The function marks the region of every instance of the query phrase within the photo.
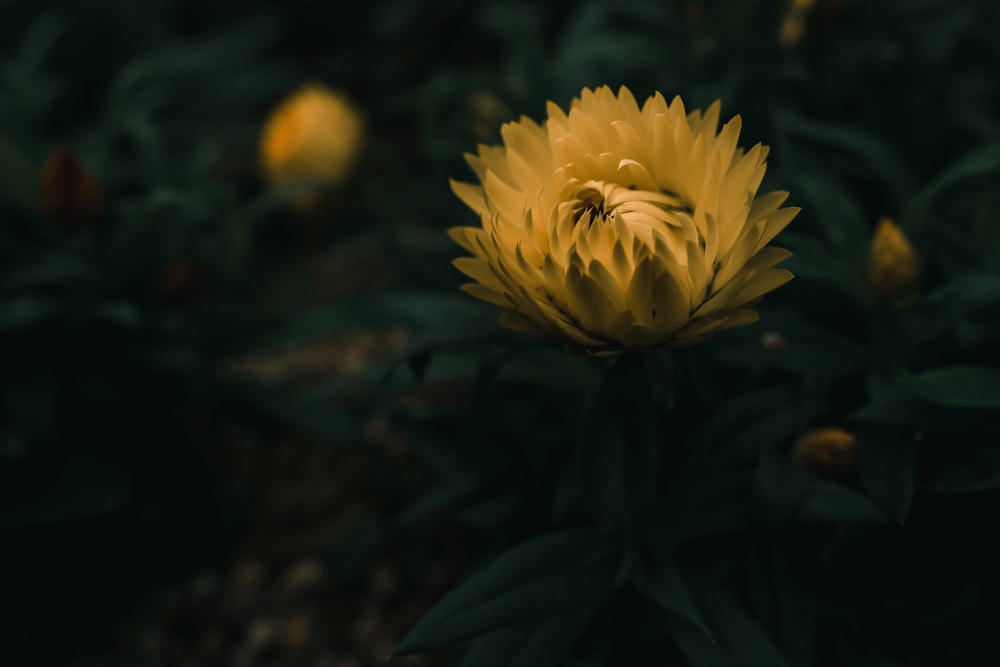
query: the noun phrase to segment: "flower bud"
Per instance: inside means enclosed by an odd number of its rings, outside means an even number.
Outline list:
[[[778,42],[781,47],[785,49],[794,49],[801,41],[804,35],[806,28],[806,19],[804,14],[800,12],[794,11],[788,14],[783,18],[778,35]]]
[[[98,183],[73,152],[64,147],[57,147],[50,154],[42,170],[39,200],[39,207],[43,215],[60,228],[71,231],[78,231],[89,227],[104,213],[104,198]]]
[[[339,184],[347,178],[361,150],[365,124],[361,115],[345,96],[318,84],[310,84],[289,97],[273,112],[264,129],[260,147],[260,156],[265,178],[272,187],[283,187],[298,182],[312,181],[328,185]],[[300,192],[290,197],[293,204],[304,207],[315,203],[318,198],[316,192]]]
[[[208,271],[204,264],[198,259],[189,258],[174,262],[166,267],[161,273],[156,284],[156,294],[163,301],[172,305],[188,305],[198,302],[207,294],[210,284]]]
[[[879,222],[870,246],[868,260],[868,278],[871,289],[880,298],[887,301],[900,301],[915,294],[919,287],[921,270],[919,259],[915,250],[898,225],[889,216],[883,216]]]
[[[509,112],[504,102],[492,94],[485,92],[475,92],[468,97],[467,102],[470,118],[468,128],[470,132],[477,140],[484,141],[491,137],[498,130],[500,123],[500,119],[506,116]]]
[[[787,346],[787,341],[780,333],[774,332],[767,332],[761,336],[761,345],[767,350],[771,352],[779,352],[784,350]]]
[[[793,448],[793,458],[799,466],[821,477],[826,477],[842,475],[850,470],[857,456],[859,443],[855,434],[841,427],[823,427],[808,431],[799,437]]]

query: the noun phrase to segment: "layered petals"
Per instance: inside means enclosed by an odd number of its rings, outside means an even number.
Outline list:
[[[788,193],[777,192],[756,196],[766,169],[767,148],[759,144],[745,151],[737,146],[742,121],[737,117],[719,127],[720,104],[689,113],[678,96],[669,103],[658,93],[640,105],[625,86],[616,94],[607,86],[583,91],[566,112],[551,102],[543,124],[524,117],[501,128],[502,146],[481,146],[466,158],[479,183],[450,182],[454,193],[481,218],[481,226],[452,228],[449,235],[472,256],[456,259],[455,266],[473,281],[463,288],[472,295],[498,305],[503,326],[557,340],[592,354],[610,354],[701,342],[718,331],[755,322],[757,313],[745,307],[790,279],[792,274],[776,267],[789,253],[767,245],[796,215],[798,208],[780,208]]]

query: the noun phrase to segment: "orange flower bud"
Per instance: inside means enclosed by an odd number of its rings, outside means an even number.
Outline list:
[[[780,333],[772,332],[767,332],[761,336],[761,343],[764,348],[772,352],[779,352],[783,350],[787,347],[787,341]]]
[[[104,213],[104,198],[98,183],[73,152],[64,147],[56,147],[49,156],[42,170],[39,207],[43,215],[59,227],[71,231],[81,230],[89,227]]]
[[[204,264],[198,259],[189,258],[177,261],[167,266],[161,273],[156,284],[156,294],[162,301],[175,305],[188,305],[198,302],[207,294],[210,285],[208,271]]]
[[[808,431],[799,437],[793,448],[793,458],[799,466],[819,476],[825,477],[841,475],[849,471],[857,456],[859,444],[856,434],[839,427],[823,427]]]
[[[871,289],[880,298],[887,301],[899,301],[915,294],[919,287],[921,271],[919,259],[915,250],[899,226],[889,216],[883,216],[879,222],[870,246],[868,260],[868,278]]]

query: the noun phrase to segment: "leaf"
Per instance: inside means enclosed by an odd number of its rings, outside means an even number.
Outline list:
[[[27,157],[11,142],[4,135],[0,134],[0,193],[6,194],[26,212],[34,213],[36,209],[36,203],[35,199],[37,187],[36,179],[41,169]]]
[[[490,342],[510,337],[508,333],[497,325],[495,312],[480,312],[472,316],[457,320],[451,318],[444,324],[414,335],[399,355],[400,359],[404,360],[418,380],[424,379],[433,353],[438,350],[475,343]]]
[[[890,425],[869,422],[861,425],[858,434],[860,444],[858,464],[861,483],[867,495],[895,522],[901,524],[908,515],[912,501],[915,483],[916,449],[911,429]]]
[[[877,398],[867,405],[850,414],[848,418],[853,421],[870,421],[901,424],[921,424],[928,418],[928,407],[933,414],[935,406],[931,403],[908,392],[902,391],[896,391]]]
[[[904,201],[911,188],[909,172],[907,166],[879,136],[849,125],[810,120],[788,111],[782,110],[777,115],[779,120],[790,133],[829,146],[842,149],[847,155],[852,155],[857,159],[855,163],[857,169],[867,171],[887,184],[899,201]]]
[[[1000,448],[995,441],[987,441],[971,451],[963,451],[957,455],[952,455],[949,460],[937,462],[930,474],[930,479],[920,484],[921,492],[945,495],[954,495],[990,492],[1000,488]]]
[[[710,641],[699,631],[686,622],[672,617],[668,622],[668,629],[683,654],[693,667],[738,667],[738,664],[723,647]]]
[[[558,523],[565,519],[583,496],[583,480],[582,461],[580,449],[576,449],[557,478],[553,492],[552,510],[551,514],[553,523]]]
[[[232,394],[235,399],[248,405],[266,416],[279,422],[325,438],[335,439],[339,444],[351,445],[360,441],[362,437],[362,429],[357,416],[337,407],[331,402],[322,401],[300,391],[282,387],[244,384],[232,387]]]
[[[506,552],[445,596],[417,624],[396,648],[395,655],[425,651],[455,644],[466,639],[507,626],[538,622],[582,606],[599,604],[611,590],[613,571],[606,560],[616,547],[617,541],[588,529],[574,529],[537,538]]]
[[[715,640],[712,633],[695,604],[688,586],[675,562],[668,561],[658,568],[655,573],[651,573],[645,568],[639,567],[635,569],[633,579],[639,591],[676,618],[687,621],[691,626],[701,632],[708,641],[714,644]]]
[[[863,257],[868,244],[869,224],[866,215],[848,189],[841,184],[830,174],[820,174],[809,172],[792,173],[793,192],[804,199],[804,210],[802,214],[816,219],[827,239],[844,259]]]
[[[735,601],[704,579],[692,581],[691,587],[700,609],[717,642],[714,646],[704,637],[691,632],[683,632],[677,623],[672,623],[670,628],[682,651],[693,665],[711,667],[717,666],[760,667],[787,667],[787,663],[770,638]]]
[[[741,568],[745,573],[745,587],[748,597],[748,611],[752,617],[775,641],[784,656],[794,665],[813,665],[816,651],[817,617],[815,606],[806,599],[810,590],[809,574],[801,557],[779,541],[765,539],[753,542]]]
[[[49,299],[42,298],[31,294],[25,294],[0,304],[0,333],[7,332],[39,325],[47,320],[56,319],[63,311],[61,305]]]
[[[910,202],[903,217],[907,219],[921,215],[938,196],[951,187],[965,180],[1000,170],[1000,142],[995,142],[976,149],[965,155],[948,167],[928,186],[915,197]]]
[[[919,396],[935,403],[952,407],[967,408],[1000,409],[1000,370],[991,367],[975,366],[950,366],[926,372],[915,376],[906,382],[906,386]]]
[[[5,290],[13,291],[25,289],[41,285],[67,283],[79,284],[83,282],[93,280],[96,276],[94,268],[79,257],[60,253],[52,253],[45,256],[34,258],[30,261],[13,267],[3,275],[2,283]]]
[[[755,504],[760,510],[766,523],[773,526],[780,525],[789,521],[795,516],[812,486],[813,478],[793,462],[788,452],[775,446],[768,446],[763,448],[756,468],[754,482],[754,496]]]
[[[869,299],[869,293],[862,268],[848,261],[849,256],[839,254],[817,239],[800,233],[786,231],[780,236],[781,243],[793,253],[781,266],[792,272],[797,278],[813,280],[824,283],[857,303],[863,303]]]
[[[551,667],[560,663],[600,608],[598,605],[592,605],[537,623],[514,626],[495,631],[476,640],[461,661],[460,667]]]
[[[651,378],[644,359],[638,355],[625,355],[616,360],[594,392],[588,397],[582,422],[581,444],[584,488],[585,495],[597,520],[620,529],[629,525],[635,513],[655,495],[658,454],[653,415]]]
[[[887,515],[867,497],[843,485],[821,480],[814,480],[812,487],[799,508],[798,517],[799,521],[807,523],[841,523],[864,523],[885,524],[889,523]]]

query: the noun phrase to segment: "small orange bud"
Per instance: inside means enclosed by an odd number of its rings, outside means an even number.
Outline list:
[[[808,431],[799,437],[793,448],[793,458],[799,466],[819,476],[827,477],[841,475],[849,471],[856,459],[859,445],[856,435],[845,429],[838,427],[823,427]]]
[[[871,289],[880,298],[887,301],[899,301],[913,295],[919,289],[921,270],[918,255],[901,229],[889,216],[883,216],[879,222],[870,246],[868,260],[868,278]]]
[[[56,147],[49,156],[42,170],[39,200],[39,207],[43,215],[61,228],[72,231],[81,230],[91,226],[104,212],[104,198],[98,183],[73,152],[64,147]]]
[[[700,28],[704,25],[705,19],[704,8],[701,0],[685,0],[683,4],[683,13],[686,20],[689,25],[694,28]]]
[[[778,352],[784,350],[787,346],[787,341],[780,333],[772,332],[765,332],[761,338],[761,343],[764,348],[772,352]]]
[[[167,266],[161,273],[156,284],[156,294],[163,301],[173,305],[189,305],[201,300],[207,293],[210,287],[208,270],[199,259],[190,258],[177,261]]]
[[[819,0],[812,14],[818,24],[828,25],[837,20],[843,9],[844,4],[844,0]]]

